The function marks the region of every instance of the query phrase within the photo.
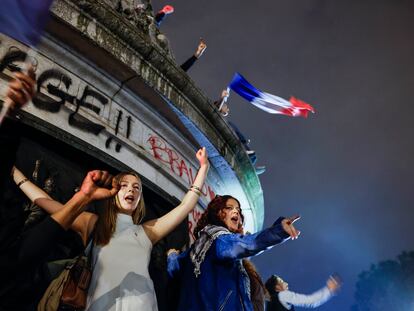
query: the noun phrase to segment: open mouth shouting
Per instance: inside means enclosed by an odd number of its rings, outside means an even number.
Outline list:
[[[124,199],[127,203],[132,204],[134,203],[135,199],[134,195],[130,194],[128,196],[127,194],[124,198]]]
[[[231,198],[227,200],[226,205],[221,211],[221,218],[226,227],[231,231],[237,233],[239,232],[243,221],[239,204],[236,200],[235,200]]]
[[[235,215],[231,217],[231,221],[233,224],[234,225],[238,227],[239,223],[239,219],[240,219],[238,215]]]
[[[228,229],[233,232],[238,232],[239,228],[239,227],[241,224],[241,219],[240,215],[236,212],[235,214],[234,212],[225,216],[228,216],[226,217],[225,217],[224,222]]]
[[[142,187],[140,181],[135,176],[131,175],[127,175],[120,181],[120,188],[117,195],[119,206],[124,212],[128,214],[133,212],[132,211],[136,209],[141,196]]]

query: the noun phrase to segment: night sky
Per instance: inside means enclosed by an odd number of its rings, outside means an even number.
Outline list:
[[[251,140],[251,146],[258,154],[258,165],[266,165],[267,171],[260,177],[265,197],[265,226],[269,226],[280,215],[288,216],[298,213],[303,217],[296,226],[303,232],[299,240],[287,242],[253,259],[264,280],[272,273],[281,274],[290,284],[290,289],[303,293],[310,293],[322,287],[330,273],[337,272],[342,276],[344,283],[342,293],[318,310],[349,310],[354,301],[355,284],[359,273],[382,260],[393,259],[404,250],[414,250],[414,193],[413,189],[414,167],[414,121],[414,1],[410,0],[266,0],[246,1],[224,0],[172,0],[171,2],[153,1],[154,11],[169,3],[175,7],[175,13],[168,17],[160,27],[169,39],[178,63],[182,63],[194,52],[200,36],[206,39],[208,47],[204,55],[188,73],[210,98],[215,100],[237,70],[253,84],[264,91],[286,98],[293,95],[312,104],[317,112],[306,119],[268,114],[254,107],[234,93],[229,98],[230,118]]]

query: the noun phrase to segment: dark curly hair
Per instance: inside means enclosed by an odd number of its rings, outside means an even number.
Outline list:
[[[198,239],[199,232],[206,226],[210,224],[215,225],[226,227],[220,216],[220,212],[226,207],[226,202],[230,199],[234,199],[238,203],[241,208],[240,203],[236,198],[229,195],[216,195],[214,199],[210,201],[205,211],[202,215],[198,221],[196,226],[194,230],[194,236]],[[240,214],[243,224],[244,220],[244,217],[240,209]]]
[[[276,286],[279,282],[280,277],[276,275],[273,275],[266,281],[265,286],[265,287],[269,296],[270,296],[276,292],[275,289]]]
[[[198,221],[194,233],[195,237],[198,238],[199,236],[199,232],[206,226],[210,224],[215,225],[226,227],[221,217],[221,212],[226,206],[226,204],[229,199],[233,199],[237,202],[240,208],[240,202],[235,198],[229,195],[217,196],[208,204],[207,208]],[[251,300],[255,310],[263,310],[264,306],[265,290],[262,280],[260,276],[257,272],[254,266],[250,261],[245,259],[243,261],[243,265],[249,277],[251,289]],[[240,209],[240,215],[243,225],[244,217]],[[239,227],[240,232],[234,232],[236,233],[243,233],[243,226]]]

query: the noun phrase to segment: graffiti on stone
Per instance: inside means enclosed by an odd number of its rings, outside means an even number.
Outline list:
[[[192,185],[194,181],[196,172],[193,168],[185,159],[180,156],[178,152],[168,145],[166,141],[160,137],[155,134],[151,134],[147,141],[150,145],[150,149],[154,158],[163,163],[167,164],[171,172],[177,175],[186,181],[188,185]],[[207,198],[209,197],[210,199],[214,198],[215,194],[211,187],[205,183],[202,189],[202,195]]]
[[[41,110],[53,113],[58,113],[64,105],[71,105],[73,111],[69,114],[68,119],[69,125],[81,130],[98,136],[106,127],[101,124],[93,122],[78,112],[81,107],[97,116],[101,116],[102,107],[106,106],[111,100],[107,97],[87,84],[83,85],[79,85],[77,92],[79,96],[70,93],[70,89],[73,84],[72,78],[62,70],[51,68],[38,73],[36,88],[37,93],[32,101],[35,107]],[[19,64],[26,59],[27,53],[15,48],[9,50],[0,61],[0,72],[4,72],[6,68],[13,72],[22,70]],[[116,141],[115,150],[118,153],[122,147],[122,141],[117,138],[121,121],[126,119],[126,138],[128,139],[131,132],[132,116],[124,117],[122,111],[118,110],[116,118],[115,136],[109,135],[104,146],[110,150],[112,141]],[[108,116],[109,121],[112,116]]]
[[[41,73],[37,81],[37,96],[33,99],[33,103],[38,109],[45,110],[52,113],[56,113],[60,111],[61,107],[67,103],[71,104],[75,106],[75,110],[69,115],[68,120],[69,124],[79,129],[98,135],[105,127],[102,125],[91,121],[79,114],[79,108],[83,107],[96,114],[96,115],[100,115],[101,107],[91,103],[90,100],[94,100],[104,106],[110,101],[102,94],[86,85],[83,90],[82,94],[78,99],[76,96],[69,93],[70,86],[72,85],[72,79],[64,73],[56,69],[48,69]],[[59,81],[59,86],[52,84],[52,81],[57,81]],[[45,88],[48,94],[44,94],[41,90]],[[57,100],[53,99],[50,95],[59,99]],[[60,89],[62,84],[65,90]]]
[[[194,234],[194,230],[196,226],[198,221],[201,217],[203,213],[203,210],[200,209],[196,207],[196,208],[193,209],[189,216],[188,225],[188,229],[190,236],[193,242],[196,238]]]
[[[135,141],[138,136],[131,137],[132,125],[137,119],[121,106],[113,101],[89,83],[74,75],[73,73],[51,63],[48,68],[47,62],[42,62],[43,70],[37,73],[37,94],[32,101],[36,108],[53,114],[61,112],[63,107],[69,109],[68,124],[73,127],[97,136],[105,130],[107,137],[104,145],[107,150],[112,149],[119,153],[123,145],[130,143],[140,146],[144,146],[150,152],[154,159],[166,165],[170,172],[185,181],[189,186],[193,184],[197,170],[174,148],[162,138],[151,130],[147,131],[149,136],[143,137]],[[21,63],[26,59],[26,52],[14,49],[10,49],[0,61],[0,69],[2,73],[7,69],[12,72],[21,70]],[[189,215],[189,231],[191,236],[198,219],[204,211],[198,207]],[[215,197],[215,193],[209,185],[205,184],[202,189],[202,197],[206,202]],[[97,118],[89,117],[87,112]],[[104,109],[107,105],[110,109]],[[94,118],[97,122],[92,121]]]
[[[123,111],[119,109],[116,117],[115,132],[115,136],[117,136],[120,128],[120,125],[123,119]],[[132,118],[130,115],[126,117],[126,138],[128,139],[130,138],[131,128]],[[108,137],[105,143],[105,147],[108,149],[110,148],[112,141],[115,141],[114,137]],[[115,151],[118,152],[120,151],[122,146],[120,141],[116,141],[115,144]]]

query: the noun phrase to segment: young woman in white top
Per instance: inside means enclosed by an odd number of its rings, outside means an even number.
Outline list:
[[[176,228],[187,216],[196,205],[208,171],[209,166],[206,149],[202,148],[196,154],[200,167],[193,184],[178,206],[162,217],[140,224],[145,212],[144,201],[142,195],[142,184],[138,175],[131,172],[125,172],[118,175],[112,180],[113,190],[99,188],[93,180],[109,180],[105,177],[106,172],[96,171],[90,172],[82,184],[79,196],[84,196],[87,202],[89,197],[106,199],[104,208],[98,210],[98,215],[82,211],[85,204],[80,204],[81,209],[65,209],[63,205],[52,199],[41,189],[29,181],[21,183],[25,178],[19,170],[15,169],[13,175],[15,182],[20,185],[21,190],[35,203],[51,214],[59,216],[59,223],[64,227],[69,227],[79,233],[85,245],[89,236],[94,230],[93,267],[93,273],[88,295],[87,310],[91,311],[100,310],[121,311],[144,310],[157,311],[157,304],[153,284],[148,272],[148,267],[152,246]],[[114,188],[119,189],[114,196]],[[83,201],[82,197],[78,201]]]

